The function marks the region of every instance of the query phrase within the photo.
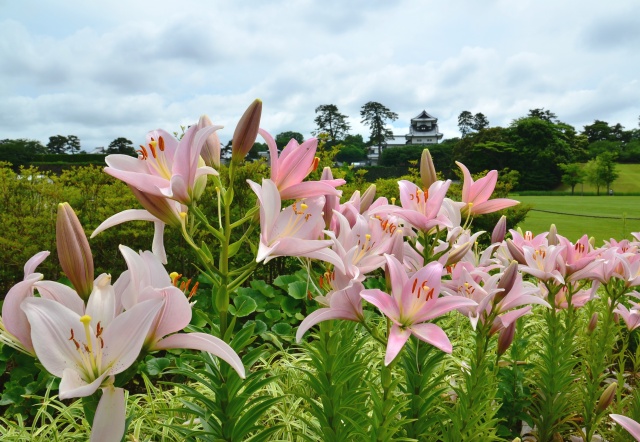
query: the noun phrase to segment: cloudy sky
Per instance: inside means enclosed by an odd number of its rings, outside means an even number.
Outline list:
[[[226,125],[220,136],[229,140],[238,117],[255,97],[264,102],[262,126],[274,134],[291,129],[309,136],[314,127],[315,108],[322,104],[334,104],[349,117],[353,133],[368,134],[358,115],[363,103],[378,101],[400,115],[392,127],[396,135],[406,133],[410,119],[424,109],[438,118],[445,138],[458,136],[457,117],[461,111],[483,112],[493,125],[506,125],[530,109],[544,107],[579,129],[597,119],[637,128],[640,111],[640,2],[636,0],[483,0],[399,0],[241,0],[113,0],[98,2],[82,0],[0,0],[0,138],[29,138],[47,142],[50,135],[77,135],[88,152],[121,136],[141,144],[147,131],[161,127],[173,131],[207,113],[214,122]]]

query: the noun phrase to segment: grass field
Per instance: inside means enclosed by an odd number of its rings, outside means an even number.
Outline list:
[[[620,175],[618,179],[611,186],[614,193],[640,193],[640,164],[617,164],[616,168]],[[582,192],[595,193],[597,189],[585,183],[584,186],[579,184],[575,187],[574,191],[576,195],[580,195]],[[568,186],[563,186],[557,190],[569,191],[571,190]],[[601,195],[606,194],[606,188],[601,187],[600,190]]]
[[[558,233],[574,241],[584,234],[595,237],[597,245],[601,245],[603,240],[631,238],[630,233],[640,231],[640,196],[514,196],[513,198],[532,207],[524,223],[519,226],[523,231],[530,230],[535,234],[547,231],[552,223],[556,225]],[[540,211],[556,212],[549,213]]]

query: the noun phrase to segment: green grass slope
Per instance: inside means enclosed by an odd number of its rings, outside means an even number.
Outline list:
[[[514,198],[532,207],[525,221],[519,226],[523,231],[530,230],[535,234],[547,231],[551,224],[555,224],[560,234],[573,241],[585,234],[595,237],[597,245],[601,245],[603,240],[631,238],[630,233],[640,231],[640,196],[514,196]]]

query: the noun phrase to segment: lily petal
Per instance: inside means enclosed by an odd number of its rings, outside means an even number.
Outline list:
[[[90,442],[120,442],[124,434],[126,418],[126,407],[124,389],[110,386],[102,389],[103,392],[97,407],[92,427]]]
[[[430,344],[447,353],[452,353],[452,345],[449,339],[443,330],[437,325],[429,323],[422,323],[420,324],[415,324],[409,327],[412,333],[421,340]]]
[[[216,337],[203,333],[178,333],[163,339],[155,344],[153,348],[155,350],[172,349],[179,348],[199,350],[208,352],[219,357],[231,365],[241,378],[245,378],[245,370],[241,360],[237,354],[227,343]]]
[[[408,329],[401,329],[398,325],[394,323],[389,333],[387,346],[384,363],[386,367],[393,361],[402,349],[405,344],[411,335],[411,331],[407,328]]]

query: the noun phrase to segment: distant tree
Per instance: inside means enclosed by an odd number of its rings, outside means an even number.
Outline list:
[[[304,137],[301,133],[290,131],[286,131],[276,135],[275,140],[277,147],[281,150],[288,144],[291,139],[295,139],[300,144],[304,142]]]
[[[46,153],[46,149],[39,141],[24,139],[5,139],[0,141],[0,161],[5,161],[11,163],[16,169],[17,167],[30,164],[34,159],[35,155]]]
[[[611,188],[611,184],[619,177],[619,172],[617,169],[616,159],[618,154],[610,152],[606,152],[599,155],[596,159],[598,172],[601,178],[607,189],[608,194]]]
[[[246,159],[256,160],[260,158],[259,152],[264,152],[268,151],[268,147],[266,143],[262,143],[256,142],[248,153]]]
[[[391,111],[379,102],[369,102],[362,106],[360,114],[363,119],[360,121],[370,128],[370,134],[369,145],[374,146],[378,146],[378,154],[380,154],[382,147],[386,145],[386,140],[393,139],[393,134],[392,130],[385,127],[388,120],[395,121],[399,117],[396,113]]]
[[[556,114],[550,111],[543,108],[536,108],[530,110],[527,116],[531,118],[538,118],[544,120],[548,122],[552,122],[556,123],[558,120]]]
[[[597,195],[599,195],[600,188],[604,183],[598,169],[597,159],[592,159],[587,162],[584,168],[585,177],[587,182],[595,187],[596,187]]]
[[[367,159],[366,151],[364,148],[360,148],[353,146],[343,146],[338,153],[334,160],[345,163],[350,163],[363,161]]]
[[[47,152],[51,154],[62,154],[66,153],[67,147],[68,138],[64,136],[59,135],[49,137],[49,142],[47,145]]]
[[[395,147],[384,149],[379,157],[378,164],[382,166],[390,167],[397,166],[407,167],[419,160],[424,149],[424,146],[418,145],[407,145],[405,146]]]
[[[321,133],[327,133],[329,137],[329,142],[335,142],[344,138],[350,130],[350,125],[346,122],[347,116],[340,113],[336,105],[330,104],[318,106],[315,110],[316,115],[315,122],[318,129],[311,133],[316,136]]]
[[[490,123],[489,122],[489,121],[485,115],[481,113],[476,113],[473,117],[473,121],[472,128],[473,130],[478,131],[482,130],[488,127]]]
[[[459,130],[463,138],[467,135],[472,132],[473,128],[474,122],[473,114],[467,110],[461,112],[458,118],[458,124]]]
[[[132,142],[128,139],[123,137],[118,137],[109,144],[106,153],[109,154],[124,154],[134,156],[136,156],[136,152]]]
[[[589,125],[585,125],[583,133],[587,136],[589,143],[591,143],[602,140],[606,141],[610,140],[611,133],[611,129],[608,123],[604,121],[598,120],[594,120],[594,123]]]
[[[344,139],[342,143],[344,146],[353,147],[360,149],[366,150],[366,144],[361,134],[356,134],[354,135],[347,135]]]
[[[576,185],[582,183],[585,178],[585,174],[583,170],[581,165],[577,163],[572,163],[568,164],[562,163],[559,166],[562,172],[562,176],[561,177],[562,183],[571,187],[571,194],[574,195],[574,190]]]
[[[73,135],[68,135],[67,138],[67,150],[69,150],[71,154],[75,154],[81,150],[81,145],[80,140],[77,136]]]

